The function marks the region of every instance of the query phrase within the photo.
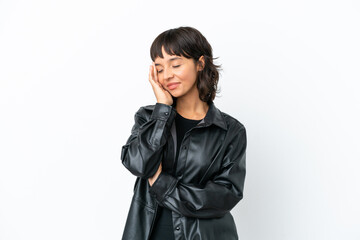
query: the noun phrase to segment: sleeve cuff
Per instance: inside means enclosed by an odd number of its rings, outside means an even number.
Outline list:
[[[156,119],[165,120],[165,121],[174,119],[176,114],[175,115],[175,110],[173,107],[173,106],[161,103],[156,103],[153,111],[150,118],[152,119]]]
[[[157,179],[149,189],[149,193],[154,197],[161,203],[163,202],[163,200],[168,193],[169,193],[176,187],[178,180],[171,175],[165,172],[161,172]]]

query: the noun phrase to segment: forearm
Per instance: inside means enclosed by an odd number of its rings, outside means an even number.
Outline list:
[[[121,159],[124,166],[132,173],[137,176],[147,178],[152,177],[156,171],[162,158],[162,151],[170,133],[170,129],[175,116],[175,113],[171,106],[165,104],[157,103],[152,114],[149,119],[145,119],[141,118],[146,114],[143,113],[144,109],[140,109],[135,115],[135,123],[132,129],[132,133],[123,147],[121,151]]]

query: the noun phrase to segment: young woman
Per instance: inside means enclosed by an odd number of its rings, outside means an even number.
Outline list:
[[[149,72],[149,80],[157,101],[154,105],[141,106],[134,116],[135,122],[131,130],[131,134],[121,151],[121,159],[124,166],[137,177],[132,200],[123,234],[122,240],[180,240],[233,240],[238,239],[237,229],[230,211],[243,197],[245,174],[246,131],[244,125],[230,115],[219,110],[214,103],[219,77],[218,66],[213,63],[212,48],[204,36],[193,27],[180,27],[162,32],[154,41],[150,50],[152,61]]]

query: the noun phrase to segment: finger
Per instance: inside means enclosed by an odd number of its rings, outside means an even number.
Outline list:
[[[162,84],[160,83],[158,75],[158,72],[155,66],[155,62],[153,62],[154,76],[153,78],[154,80],[159,86],[162,90],[165,90]]]
[[[155,86],[156,82],[154,79],[153,72],[153,66],[150,66],[149,76],[149,80],[153,87]]]
[[[152,75],[152,79],[154,82],[155,83],[162,89],[164,90],[163,86],[161,84],[158,79],[158,74],[157,70],[155,66],[155,64],[153,61],[152,66],[152,70],[153,68]]]
[[[157,71],[154,65],[154,61],[151,66],[150,64],[149,71],[149,80],[151,84],[154,89],[159,88],[163,90],[164,92],[165,90],[160,82],[156,80],[154,76],[155,72],[157,73]]]
[[[157,82],[158,82],[158,77],[157,70],[155,64],[155,62],[153,62],[154,76],[154,81]]]
[[[149,68],[149,81],[153,81],[153,75],[152,77],[153,73],[153,69],[151,64]]]

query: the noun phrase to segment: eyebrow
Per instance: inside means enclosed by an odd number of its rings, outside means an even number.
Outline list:
[[[171,58],[167,61],[175,61],[173,60],[182,59],[179,57],[174,57],[172,58]],[[161,64],[157,63],[155,63],[155,66],[160,66],[158,65],[163,66]]]

